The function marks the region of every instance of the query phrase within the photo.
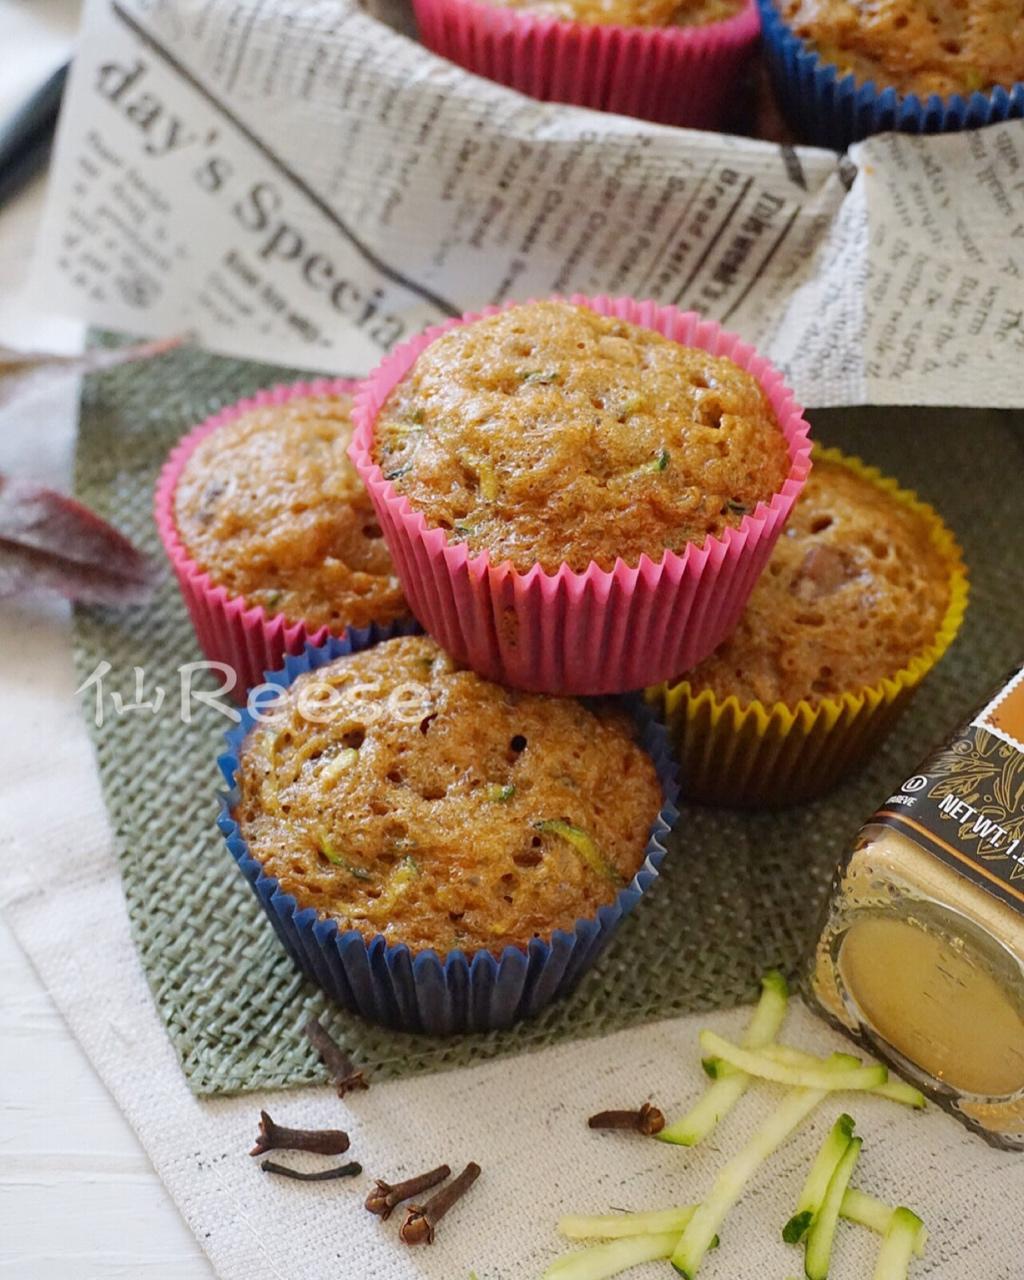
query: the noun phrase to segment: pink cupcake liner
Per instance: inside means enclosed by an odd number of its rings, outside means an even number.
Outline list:
[[[780,491],[743,518],[740,525],[677,554],[667,550],[656,563],[644,555],[634,568],[618,560],[610,571],[592,564],[582,573],[563,565],[552,574],[537,565],[521,573],[508,562],[493,566],[486,551],[471,555],[464,543],[452,543],[386,481],[371,454],[375,421],[388,395],[426,347],[447,329],[503,310],[494,306],[438,325],[395,349],[362,384],[353,408],[354,433],[349,451],[369,493],[407,598],[420,623],[454,656],[492,680],[533,691],[566,694],[596,694],[628,691],[677,676],[707,656],[733,629],[810,470],[809,426],[780,374],[750,346],[695,313],[630,299],[574,295],[569,301],[657,331],[678,342],[726,356],[757,377],[768,396],[788,445],[792,467]]]
[[[758,41],[760,26],[755,0],[745,0],[743,9],[731,18],[704,26],[648,27],[590,25],[547,18],[480,0],[413,0],[422,40],[429,49],[473,72],[541,100],[569,103],[669,124],[711,129],[720,126],[735,96],[735,84]]]
[[[286,655],[302,654],[307,645],[321,646],[332,632],[326,624],[312,629],[303,621],[291,621],[282,614],[270,614],[260,605],[252,605],[217,584],[193,560],[179,537],[174,517],[174,494],[184,466],[200,442],[216,429],[259,407],[283,404],[291,399],[356,393],[359,382],[346,379],[321,379],[267,388],[214,414],[185,435],[171,452],[160,473],[155,492],[154,513],[158,532],[187,606],[202,651],[207,659],[225,664],[235,672],[236,683],[230,693],[237,701],[244,703],[246,690],[262,682],[265,672],[280,669]]]

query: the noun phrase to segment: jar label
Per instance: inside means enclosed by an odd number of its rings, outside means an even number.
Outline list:
[[[1024,914],[1024,666],[1000,688],[994,697],[885,802],[872,821],[896,828],[978,886]]]

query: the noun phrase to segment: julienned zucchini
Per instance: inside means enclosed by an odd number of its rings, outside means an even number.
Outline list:
[[[740,1047],[708,1030],[700,1033],[706,1068],[716,1081],[687,1115],[657,1136],[662,1140],[690,1146],[700,1141],[739,1098],[754,1076],[793,1086],[743,1149],[721,1169],[707,1197],[701,1204],[650,1212],[564,1217],[559,1230],[572,1239],[603,1238],[606,1242],[555,1260],[541,1280],[601,1280],[648,1261],[669,1257],[675,1272],[689,1280],[695,1279],[706,1252],[718,1243],[718,1229],[760,1165],[774,1153],[828,1094],[841,1089],[872,1091],[909,1106],[924,1106],[923,1094],[900,1081],[890,1081],[884,1066],[866,1066],[853,1055],[835,1053],[825,1059],[774,1042],[787,1012],[788,991],[783,976],[772,971],[762,981],[762,995]],[[910,1255],[922,1252],[927,1234],[920,1219],[907,1208],[894,1208],[848,1185],[863,1141],[853,1136],[853,1119],[844,1113],[834,1125],[807,1177],[796,1211],[784,1230],[784,1238],[794,1243],[807,1236],[805,1273],[809,1280],[826,1280],[837,1223],[840,1216],[884,1235],[874,1280],[906,1280]],[[562,820],[534,823],[536,829],[565,837],[595,870],[602,870],[603,858],[589,834]]]
[[[915,1249],[922,1223],[916,1214],[904,1207],[898,1207],[893,1212],[891,1221],[878,1254],[873,1280],[906,1280],[911,1257]]]
[[[887,1233],[896,1210],[889,1205],[873,1196],[851,1187],[845,1193],[841,1208],[841,1216],[849,1221],[865,1227],[883,1236]],[[921,1219],[913,1247],[915,1255],[920,1256],[924,1254],[928,1233]]]
[[[622,1271],[649,1261],[669,1258],[678,1239],[676,1230],[662,1233],[641,1235],[615,1240],[562,1256],[554,1261],[543,1274],[542,1280],[606,1280]]]
[[[854,1132],[854,1121],[850,1115],[843,1113],[836,1121],[821,1147],[806,1178],[793,1215],[783,1228],[782,1237],[786,1243],[798,1244],[807,1233],[824,1199],[831,1178],[836,1166],[846,1150]]]
[[[805,1274],[808,1280],[827,1280],[834,1238],[840,1214],[841,1205],[864,1141],[858,1137],[852,1137],[848,1141],[844,1152],[835,1166],[819,1210],[815,1215],[807,1240],[805,1259]]]
[[[778,1061],[764,1052],[744,1049],[705,1029],[700,1036],[701,1047],[708,1059],[721,1061],[755,1076],[791,1086],[828,1091],[849,1090],[868,1090],[885,1083],[888,1078],[887,1068],[880,1066],[849,1066],[845,1062],[832,1059],[813,1065],[792,1065]]]
[[[851,1067],[863,1066],[861,1060],[850,1054],[833,1054],[830,1059],[824,1059],[786,1045],[775,1044],[764,1047],[764,1055],[786,1065],[816,1066],[843,1063]],[[923,1093],[904,1081],[890,1077],[884,1083],[873,1088],[871,1092],[898,1103],[917,1109],[923,1109],[928,1101]]]
[[[779,970],[766,971],[761,980],[761,994],[743,1040],[745,1047],[755,1049],[774,1041],[784,1022],[788,1009],[789,987],[785,977]]]
[[[674,1232],[681,1233],[695,1212],[696,1206],[689,1205],[658,1211],[610,1214],[589,1216],[575,1215],[565,1216],[559,1220],[558,1231],[569,1239],[609,1239]]]
[[[682,1146],[695,1146],[710,1134],[718,1123],[735,1105],[749,1086],[750,1077],[741,1071],[717,1079],[704,1092],[696,1104],[679,1120],[656,1135],[659,1141]]]
[[[696,1210],[695,1204],[661,1210],[593,1215],[567,1215],[559,1220],[558,1231],[567,1238],[575,1240],[605,1240],[672,1231],[682,1232]],[[887,1232],[894,1211],[891,1206],[871,1195],[850,1187],[843,1196],[840,1212],[841,1218],[883,1235]],[[915,1247],[915,1254],[922,1255],[928,1234],[922,1224]],[[796,1243],[800,1241],[786,1236],[787,1242]],[[808,1212],[807,1226],[814,1213]],[[807,1232],[804,1225],[800,1238]]]
[[[751,1077],[743,1071],[735,1071],[715,1080],[689,1112],[671,1126],[657,1134],[658,1140],[678,1145],[694,1146],[704,1139],[733,1107],[749,1086]],[[780,972],[773,970],[765,974],[761,981],[761,995],[743,1039],[745,1049],[758,1050],[772,1042],[781,1030],[788,1008],[788,983]]]
[[[671,1258],[674,1269],[689,1280],[693,1280],[706,1253],[728,1213],[757,1169],[784,1143],[828,1093],[824,1090],[796,1088],[789,1091],[776,1109],[761,1126],[744,1148],[725,1165],[716,1178],[709,1196],[699,1206],[685,1229]]]

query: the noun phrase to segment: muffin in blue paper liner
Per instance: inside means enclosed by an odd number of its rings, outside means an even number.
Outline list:
[[[959,131],[1024,116],[1024,83],[1019,82],[1008,88],[998,86],[986,93],[919,96],[869,82],[859,82],[853,73],[843,74],[836,66],[825,61],[810,45],[791,30],[780,15],[773,0],[758,0],[762,23],[763,48],[783,113],[804,142],[839,150],[873,134],[890,131],[924,134]]]
[[[228,751],[218,761],[230,790],[221,795],[218,825],[237,864],[259,900],[286,950],[301,970],[339,1004],[372,1021],[398,1030],[442,1034],[499,1029],[539,1012],[549,1002],[570,992],[603,950],[621,920],[656,879],[666,850],[665,840],[676,818],[677,774],[665,727],[637,697],[627,703],[640,728],[639,743],[653,761],[662,792],[662,808],[651,826],[643,863],[628,885],[591,917],[577,920],[573,930],[555,929],[548,938],[534,937],[526,947],[505,946],[499,957],[486,950],[453,950],[442,956],[434,950],[415,951],[405,944],[391,944],[380,934],[368,941],[356,930],[346,930],[311,907],[302,907],[252,855],[232,814],[240,795],[236,782],[242,743],[255,722],[248,709],[227,737]],[[283,670],[266,676],[269,683],[286,688],[301,674],[396,636],[420,633],[415,623],[402,623],[352,631],[288,659]]]

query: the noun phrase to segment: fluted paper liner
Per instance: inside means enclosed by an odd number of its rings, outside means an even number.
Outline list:
[[[669,124],[709,129],[723,126],[736,97],[736,85],[757,44],[760,23],[754,0],[744,0],[741,10],[731,18],[700,26],[633,27],[618,25],[596,25],[560,20],[480,0],[413,0],[422,41],[429,49],[473,72],[540,100],[569,103]]]
[[[408,601],[421,624],[453,655],[491,680],[530,690],[564,694],[614,693],[641,688],[690,668],[710,653],[734,626],[809,473],[809,427],[780,374],[750,346],[695,313],[630,299],[574,295],[569,301],[655,330],[678,342],[729,357],[760,380],[788,444],[791,466],[780,491],[722,534],[678,553],[666,550],[657,562],[643,555],[635,567],[618,560],[610,571],[594,564],[580,573],[563,564],[552,574],[537,565],[522,573],[507,561],[492,567],[487,550],[475,554],[434,527],[385,478],[372,456],[373,426],[388,395],[426,347],[447,329],[503,310],[494,306],[432,328],[393,351],[359,389],[353,411],[354,430],[350,453],[370,495]]]
[[[949,566],[949,602],[932,643],[889,679],[813,704],[803,699],[793,707],[781,702],[766,704],[756,700],[744,705],[735,694],[723,700],[707,688],[695,693],[686,679],[648,690],[648,700],[665,714],[680,759],[683,790],[689,799],[731,807],[775,807],[808,800],[823,794],[857,766],[876,748],[915,690],[952,643],[964,617],[969,585],[959,546],[934,509],[875,468],[833,449],[823,449],[815,456],[841,463],[877,484],[929,522],[931,540]]]
[[[246,710],[239,725],[227,735],[228,752],[218,761],[230,791],[221,795],[219,826],[230,850],[285,947],[301,970],[338,1004],[374,1022],[397,1029],[438,1035],[505,1028],[522,1018],[533,1016],[552,1000],[569,993],[602,952],[620,922],[657,878],[666,849],[665,841],[678,814],[676,768],[666,729],[639,698],[629,701],[638,723],[640,743],[652,758],[662,787],[663,805],[650,830],[643,863],[630,883],[592,917],[577,920],[574,930],[555,929],[548,938],[535,937],[524,947],[506,946],[499,956],[485,950],[455,950],[442,957],[435,950],[414,951],[404,944],[389,944],[381,934],[367,942],[357,930],[343,930],[335,919],[323,918],[313,907],[302,907],[252,856],[231,811],[238,801],[236,778],[242,744],[254,721]],[[308,646],[301,655],[287,658],[283,670],[266,675],[269,682],[285,688],[299,675],[394,636],[415,632],[416,625],[409,622],[350,631],[318,647]]]

